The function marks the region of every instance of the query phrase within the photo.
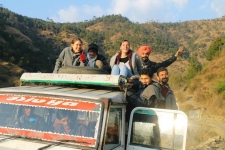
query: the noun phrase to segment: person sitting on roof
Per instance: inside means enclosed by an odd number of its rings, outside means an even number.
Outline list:
[[[148,87],[152,87],[152,85],[157,83],[157,81],[155,81],[152,79],[154,74],[152,70],[147,68],[143,68],[140,72],[140,77],[136,76],[132,76],[129,80],[129,88],[127,92],[127,98],[128,104],[130,104],[135,107],[149,107],[153,108],[157,106],[156,96],[157,95],[153,94],[151,95],[153,96],[148,99],[146,99],[143,97],[142,96],[143,91]],[[151,91],[154,92],[154,91],[155,90]]]
[[[133,75],[139,75],[139,72],[142,68],[140,57],[132,50],[130,48],[130,44],[128,40],[123,40],[120,45],[120,51],[115,54],[111,59],[110,61],[110,65],[112,69],[111,74],[114,75],[122,75],[127,77],[131,77]]]
[[[162,62],[158,63],[151,61],[149,58],[151,52],[151,48],[148,46],[141,46],[138,50],[138,55],[140,56],[142,63],[142,67],[145,68],[149,68],[154,72],[152,73],[156,73],[159,68],[162,67],[167,67],[172,64],[183,51],[184,49],[183,47],[179,47],[179,48],[175,55],[174,55],[168,59]]]
[[[81,39],[79,38],[74,38],[71,43],[70,47],[66,47],[60,54],[57,60],[56,59],[55,67],[53,73],[58,73],[58,71],[61,67],[66,66],[86,66],[88,61],[87,60],[86,53],[83,49],[82,51],[82,45],[83,43]]]
[[[132,76],[128,81],[128,89],[126,95],[126,99],[128,103],[126,107],[126,121],[129,125],[130,117],[130,115],[132,111],[135,107],[146,107],[155,108],[157,105],[157,97],[153,94],[151,95],[153,96],[148,99],[144,99],[146,98],[142,97],[142,94],[145,89],[150,86],[152,88],[153,86],[151,85],[157,82],[152,79],[153,78],[153,74],[154,74],[152,70],[147,68],[143,68],[139,73],[140,73],[140,77],[138,76]],[[155,91],[153,90],[152,90],[153,92]]]
[[[159,92],[158,94],[157,94],[159,98],[158,99],[158,103],[157,108],[166,109],[178,110],[178,106],[177,105],[175,96],[168,83],[169,79],[168,71],[167,68],[163,67],[162,67],[157,70],[157,78],[159,82],[160,83],[155,84],[155,88],[156,86],[158,90],[155,90]],[[152,94],[150,92],[147,88],[146,91],[143,91],[143,96],[147,98]]]
[[[110,73],[111,69],[106,59],[103,55],[99,54],[98,46],[96,44],[92,43],[88,45],[88,52],[87,56],[88,60],[87,66],[90,67],[92,67],[106,70],[107,71]]]
[[[153,75],[153,71],[151,69],[145,68],[141,70],[140,75],[140,81],[135,81],[133,78],[133,85],[131,84],[130,88],[127,92],[127,99],[128,103],[135,107],[149,107],[154,108],[169,109],[176,110],[178,109],[173,91],[170,88],[168,84],[169,77],[168,76],[168,70],[164,67],[162,67],[157,70],[157,77],[158,81],[156,81],[152,80]]]

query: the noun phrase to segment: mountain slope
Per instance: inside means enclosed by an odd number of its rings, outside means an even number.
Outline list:
[[[194,109],[200,107],[204,107],[209,115],[216,115],[220,116],[225,115],[225,108],[224,110],[225,104],[225,60],[224,62],[225,56],[225,49],[221,51],[220,55],[215,57],[213,60],[206,64],[201,72],[195,77],[190,81],[190,83],[185,90],[181,90],[177,92],[177,95],[180,95],[181,107],[181,109],[185,110],[188,113],[189,110]]]
[[[178,47],[181,45],[185,46],[185,52],[183,53],[183,57],[179,58],[176,62],[169,66],[169,70],[170,74],[183,75],[188,65],[187,58],[193,55],[195,55],[202,64],[206,64],[205,54],[210,44],[218,36],[225,36],[225,17],[208,20],[189,21],[176,23],[165,23],[149,22],[142,24],[130,22],[129,19],[120,15],[114,15],[99,17],[89,21],[74,23],[57,23],[21,16],[4,8],[0,8],[0,58],[8,62],[16,64],[27,71],[31,72],[35,72],[39,71],[44,72],[52,72],[54,65],[56,59],[63,48],[70,45],[70,41],[75,37],[81,37],[84,42],[83,49],[87,48],[88,43],[94,42],[98,44],[100,48],[100,52],[106,55],[109,59],[113,54],[119,50],[121,40],[128,39],[131,43],[131,48],[137,51],[140,45],[150,45],[152,49],[150,59],[156,62],[162,61],[168,58],[177,51]]]
[[[17,86],[19,86],[20,82],[19,84],[19,79],[22,74],[24,71],[23,69],[18,67],[18,66],[15,65],[4,61],[0,59],[0,87]]]

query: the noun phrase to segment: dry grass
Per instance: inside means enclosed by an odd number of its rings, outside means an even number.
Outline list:
[[[92,31],[92,30],[96,30],[103,31],[105,26],[104,27],[104,23],[102,22],[95,24],[85,29]]]
[[[222,51],[220,56],[216,57],[214,60],[209,63],[204,67],[202,72],[195,77],[190,83],[190,84],[188,88],[188,92],[193,95],[193,99],[199,106],[203,105],[207,107],[211,114],[221,115],[225,115],[225,108],[224,110],[225,104],[225,100],[222,95],[217,92],[215,88],[220,82],[221,84],[221,80],[224,81],[225,73],[225,60],[224,62],[225,55],[225,51]]]
[[[213,126],[207,124],[202,122],[201,124],[201,122],[197,122],[190,120],[189,119],[188,132],[187,144],[186,148],[188,149],[192,149],[194,150],[198,144],[199,145],[203,143],[203,142],[208,140],[210,138],[219,136],[218,135],[218,133]]]
[[[0,60],[0,87],[17,86],[21,83],[19,81],[20,77],[24,71],[24,70],[13,64]]]
[[[179,105],[178,103],[179,109],[179,110],[184,111],[182,112],[186,113],[187,117],[189,113],[189,110],[193,109],[195,107],[191,104],[185,104],[181,105],[183,104]]]

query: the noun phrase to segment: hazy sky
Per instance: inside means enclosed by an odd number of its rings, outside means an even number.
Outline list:
[[[16,13],[33,18],[37,18],[45,20],[48,18],[53,19],[54,22],[79,22],[92,19],[93,16],[98,17],[102,17],[103,15],[120,14],[126,17],[130,20],[134,22],[144,23],[148,21],[167,22],[177,22],[182,21],[193,20],[212,19],[221,17],[225,15],[225,0],[0,0],[0,5]]]

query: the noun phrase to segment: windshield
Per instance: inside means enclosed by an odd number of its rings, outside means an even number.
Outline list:
[[[98,139],[99,124],[101,116],[102,105],[100,102],[96,102],[76,100],[53,98],[32,96],[18,95],[0,95],[0,133],[10,135],[21,136],[38,139],[42,139],[54,141],[74,141],[74,144],[78,144],[84,146],[95,147]]]
[[[184,148],[186,137],[187,124],[187,120],[185,116],[181,113],[173,112],[169,110],[164,110],[160,111],[156,109],[154,109],[158,111],[149,110],[145,108],[136,109],[133,114],[130,142],[133,145],[139,145],[143,147],[154,147],[154,148],[158,147],[168,149],[175,149],[180,150]]]

